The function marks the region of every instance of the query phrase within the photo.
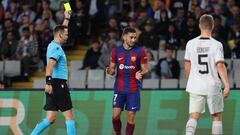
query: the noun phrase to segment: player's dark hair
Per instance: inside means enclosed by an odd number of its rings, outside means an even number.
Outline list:
[[[123,31],[122,35],[125,35],[129,33],[136,33],[136,30],[133,28],[127,27],[123,29]]]
[[[205,14],[201,16],[199,22],[201,27],[205,29],[212,30],[214,26],[214,21],[213,16],[206,14]]]
[[[59,25],[57,26],[56,26],[53,32],[54,36],[55,35],[59,33],[64,33],[64,29],[67,29],[68,27],[63,25]]]

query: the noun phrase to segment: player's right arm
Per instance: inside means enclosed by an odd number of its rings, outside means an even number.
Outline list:
[[[115,73],[115,68],[116,64],[111,62],[109,66],[110,67],[106,67],[106,73],[112,75],[116,74]]]
[[[191,67],[191,62],[188,60],[184,60],[185,70],[185,74],[187,79],[188,78],[190,73]]]
[[[116,74],[115,73],[115,69],[117,60],[116,55],[116,48],[113,48],[111,51],[111,56],[110,63],[109,67],[106,67],[106,73],[112,75]]]
[[[189,45],[187,44],[184,58],[184,65],[186,78],[188,78],[190,73],[191,67],[190,57],[189,50]]]

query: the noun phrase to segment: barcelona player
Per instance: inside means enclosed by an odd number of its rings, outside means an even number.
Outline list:
[[[124,108],[127,112],[127,118],[126,135],[132,135],[134,130],[135,124],[135,120],[134,122],[136,111],[140,111],[140,94],[141,80],[143,75],[147,74],[148,70],[147,61],[147,57],[145,52],[143,48],[135,45],[137,35],[136,30],[128,27],[123,30],[122,39],[123,37],[123,45],[112,49],[111,56],[111,61],[110,66],[106,68],[106,72],[111,75],[114,75],[116,70],[116,78],[114,86],[113,107],[113,114],[112,121],[114,130],[117,135],[121,135],[121,123],[120,116]]]

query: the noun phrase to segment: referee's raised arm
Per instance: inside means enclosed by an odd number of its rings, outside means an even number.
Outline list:
[[[64,11],[64,17],[63,24],[61,25],[68,26],[70,19],[71,15],[71,11]]]

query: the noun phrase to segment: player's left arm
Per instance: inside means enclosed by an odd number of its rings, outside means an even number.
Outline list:
[[[230,92],[230,87],[228,78],[227,73],[227,72],[224,61],[223,48],[222,44],[218,45],[218,46],[216,50],[215,59],[215,61],[217,70],[220,76],[222,81],[223,81],[224,85],[224,97],[227,98]]]
[[[141,64],[141,71],[140,69],[137,73],[136,71],[135,77],[137,80],[141,80],[143,76],[147,74],[148,72],[148,65],[146,64]]]
[[[141,70],[140,74],[144,76],[145,75],[149,72],[148,68],[148,64],[141,64]]]
[[[147,74],[148,72],[148,62],[145,50],[143,49],[142,48],[140,60],[141,70],[140,69],[137,73],[136,71],[135,77],[137,80],[141,80],[143,76]]]
[[[217,64],[217,69],[222,81],[223,81],[224,85],[224,97],[227,98],[230,92],[230,87],[228,78],[227,73],[227,71],[225,65],[223,61],[219,62]]]

